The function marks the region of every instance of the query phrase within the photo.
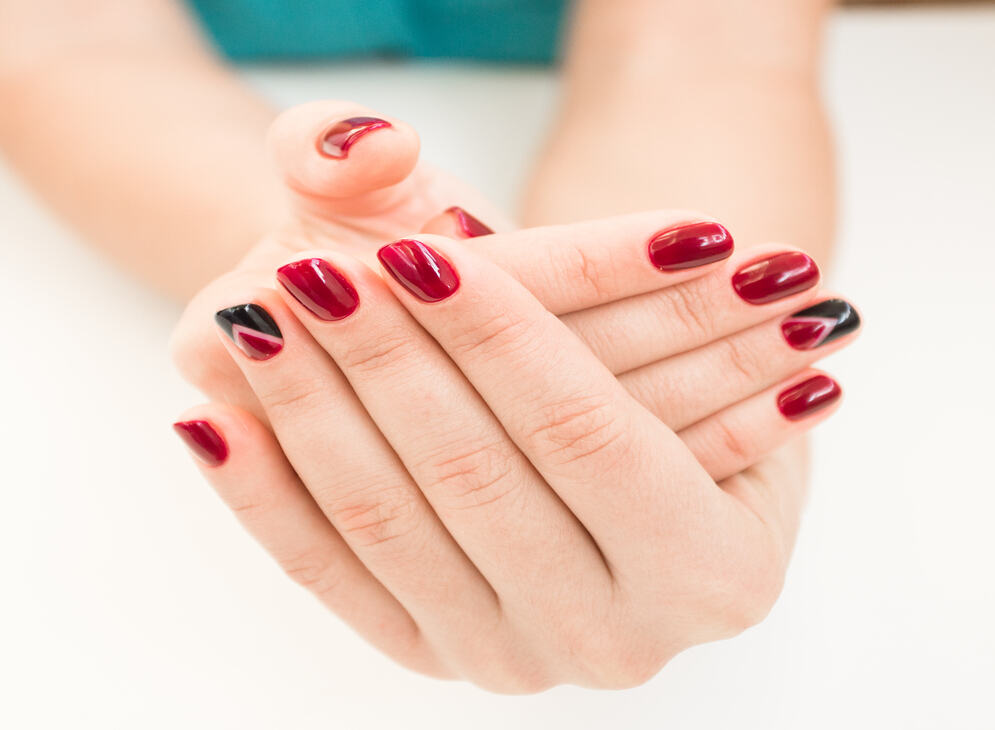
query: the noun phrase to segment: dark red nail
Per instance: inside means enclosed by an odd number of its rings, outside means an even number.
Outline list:
[[[229,453],[227,445],[219,433],[207,420],[194,420],[193,421],[179,422],[173,424],[173,429],[199,459],[209,466],[218,466],[225,461]]]
[[[701,266],[728,258],[733,253],[734,241],[727,229],[715,222],[700,222],[667,229],[659,232],[648,243],[649,258],[655,267],[664,271],[674,271]]]
[[[841,397],[842,391],[837,382],[824,375],[817,375],[787,389],[778,395],[777,401],[778,409],[785,418],[795,421],[805,418],[833,404]]]
[[[445,213],[452,215],[455,219],[460,230],[465,236],[469,238],[494,234],[494,230],[483,223],[464,209],[458,206],[454,206],[447,209]]]
[[[459,278],[455,270],[447,260],[424,243],[411,239],[403,239],[383,247],[377,253],[379,260],[394,279],[416,297],[425,302],[436,302],[451,296],[459,287]]]
[[[819,278],[819,270],[815,261],[804,253],[795,252],[781,253],[747,265],[734,274],[732,281],[735,290],[741,298],[751,304],[760,305],[784,298],[815,286]]]
[[[332,321],[343,319],[355,311],[359,303],[358,294],[347,278],[319,257],[294,262],[279,268],[277,272],[277,279],[295,299],[321,320]]]
[[[385,120],[372,117],[353,117],[336,123],[325,130],[318,140],[318,150],[323,156],[339,159],[347,157],[349,149],[364,135],[377,129],[390,128],[391,124]]]

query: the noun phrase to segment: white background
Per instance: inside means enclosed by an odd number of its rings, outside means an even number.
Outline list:
[[[813,497],[784,595],[767,622],[739,638],[686,652],[643,688],[613,693],[564,688],[526,699],[491,696],[464,685],[423,679],[392,666],[280,574],[201,480],[168,426],[180,411],[200,399],[171,372],[165,341],[179,309],[151,295],[83,248],[0,169],[1,449],[0,484],[0,726],[12,728],[548,728],[995,728],[995,479],[992,475],[995,279],[995,8],[968,11],[852,12],[839,16],[831,35],[828,87],[839,138],[843,183],[842,249],[834,284],[860,304],[867,326],[858,347],[827,362],[847,390],[848,402],[817,434]],[[552,109],[557,85],[546,71],[376,66],[305,70],[256,69],[248,78],[281,104],[333,96],[355,99],[407,119],[423,132],[426,155],[509,204]]]

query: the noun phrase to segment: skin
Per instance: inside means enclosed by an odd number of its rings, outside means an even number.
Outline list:
[[[564,228],[579,253],[556,270],[572,282],[594,273],[606,288],[574,287],[540,301],[524,287],[545,275],[526,266],[512,276],[475,247],[434,235],[419,236],[455,266],[461,282],[455,295],[427,305],[351,256],[326,250],[303,252],[303,258],[321,257],[351,281],[362,303],[354,313],[334,323],[315,318],[287,292],[220,281],[208,294],[218,307],[250,301],[265,307],[284,333],[284,349],[267,361],[249,359],[226,338],[221,340],[258,398],[272,431],[246,411],[216,404],[191,410],[184,418],[209,420],[229,442],[230,461],[203,470],[210,482],[285,569],[377,646],[408,667],[436,676],[461,677],[499,692],[535,692],[561,682],[608,688],[638,685],[686,646],[732,635],[762,618],[778,593],[797,526],[796,490],[764,491],[741,471],[763,454],[830,415],[830,408],[804,421],[787,421],[775,409],[775,393],[814,374],[808,369],[754,393],[763,378],[744,373],[733,404],[682,401],[679,394],[642,398],[627,376],[615,377],[568,324],[549,312],[592,304],[576,314],[596,319],[633,296],[653,296],[665,309],[683,301],[709,302],[706,292],[727,286],[730,262],[666,277],[649,265],[635,230],[649,219],[613,222],[614,237],[580,224]],[[746,325],[776,312],[759,306],[738,313],[740,331],[708,345],[707,304],[686,319],[661,317],[661,335],[679,354],[652,365],[675,379],[731,373],[725,341],[767,339],[777,319]],[[529,232],[540,262],[561,254],[564,242]],[[757,348],[759,369],[773,367],[778,353]],[[736,328],[736,317],[717,314],[714,329]],[[522,233],[491,237],[513,247]],[[663,419],[694,424],[675,432]],[[644,382],[666,387],[666,379],[650,375]]]
[[[819,419],[789,426],[771,410],[778,379],[787,386],[802,376],[760,365],[773,359],[793,372],[808,365],[787,352],[770,359],[772,322],[736,323],[735,306],[697,343],[713,354],[698,363],[680,343],[666,353],[634,335],[631,347],[597,349],[606,332],[634,333],[679,284],[642,292],[644,310],[616,301],[557,308],[539,280],[527,279],[528,257],[509,263],[437,242],[460,268],[493,265],[481,288],[512,275],[501,293],[514,292],[522,322],[539,319],[535,301],[562,316],[554,337],[576,355],[564,368],[579,379],[615,373],[610,412],[617,418],[656,416],[624,437],[637,442],[654,433],[668,443],[668,494],[721,493],[736,503],[689,513],[671,524],[679,534],[689,523],[719,539],[723,560],[701,561],[700,543],[660,544],[671,562],[651,567],[676,581],[638,584],[625,600],[581,615],[574,632],[555,645],[524,633],[504,632],[506,655],[462,655],[421,624],[472,631],[468,616],[416,616],[398,595],[419,585],[400,588],[363,566],[312,494],[316,485],[298,477],[266,426],[271,422],[293,446],[307,435],[298,423],[276,424],[239,357],[209,329],[209,312],[240,300],[211,301],[219,287],[270,287],[274,265],[315,246],[369,260],[373,246],[420,227],[438,231],[440,210],[459,203],[502,232],[511,226],[471,189],[417,160],[417,139],[396,123],[393,152],[381,156],[365,141],[349,157],[356,174],[311,177],[314,167],[293,168],[295,145],[313,142],[312,119],[339,119],[365,111],[342,102],[302,116],[272,137],[283,179],[270,176],[260,141],[274,114],[209,54],[176,3],[66,0],[0,1],[0,102],[0,139],[5,155],[56,211],[118,261],[164,291],[183,297],[228,270],[193,301],[174,341],[180,369],[212,397],[238,405],[203,407],[229,440],[233,456],[210,478],[281,564],[386,651],[424,672],[464,676],[496,690],[529,691],[558,682],[624,687],[644,679],[683,646],[734,632],[763,615],[783,575],[804,497],[804,448],[794,436]],[[833,217],[831,157],[814,77],[825,2],[633,2],[580,2],[567,58],[562,114],[540,159],[522,208],[526,224],[562,223],[669,205],[710,211],[733,229],[742,249],[770,240],[790,241],[824,258],[829,252]],[[731,387],[702,417],[694,398],[739,368],[747,387]],[[756,582],[728,573],[739,550],[751,551],[760,566]],[[690,602],[664,617],[653,613],[652,595],[672,595],[684,590]],[[761,539],[728,516],[743,505],[770,530]],[[396,298],[447,352],[452,343],[397,291]],[[483,399],[493,418],[504,425],[507,399],[499,389]],[[718,284],[699,302],[698,317],[730,299]],[[301,552],[297,533],[339,546],[329,552]],[[610,616],[601,646],[590,646],[592,617]],[[469,382],[482,394],[486,378],[463,368],[446,382]],[[642,470],[634,477],[607,472],[608,483],[652,484]],[[563,613],[549,604],[536,626],[562,625]],[[286,353],[278,358],[302,369],[315,360]],[[560,495],[559,476],[535,487]],[[587,350],[564,344],[564,324]],[[401,605],[412,624],[392,621]],[[732,364],[719,353],[750,353]],[[645,651],[632,649],[632,637],[646,638]],[[683,611],[702,622],[670,620]],[[249,476],[268,473],[267,487]],[[704,26],[712,43],[697,43]],[[573,281],[594,282],[583,270]],[[348,597],[333,587],[354,585]],[[504,598],[504,582],[491,588]]]

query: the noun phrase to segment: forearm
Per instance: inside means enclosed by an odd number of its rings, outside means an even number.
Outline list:
[[[184,297],[233,264],[261,234],[282,218],[284,200],[265,158],[262,139],[274,112],[248,90],[204,49],[199,36],[176,3],[157,0],[147,2],[52,0],[29,4],[13,0],[0,0],[4,16],[0,35],[0,145],[7,160],[62,218],[121,264],[168,293]]]
[[[819,39],[826,2],[773,0],[762,3],[635,0],[615,3],[591,0],[579,4],[564,73],[565,92],[561,113],[525,198],[524,219],[530,225],[595,217],[634,210],[668,207],[688,208],[715,216],[730,227],[740,246],[774,240],[799,245],[826,261],[831,246],[835,212],[833,167],[829,134],[818,92]]]

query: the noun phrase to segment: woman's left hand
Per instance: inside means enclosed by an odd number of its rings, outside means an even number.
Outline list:
[[[225,343],[262,405],[273,433],[246,411],[218,405],[200,407],[187,415],[209,447],[213,432],[216,465],[203,467],[210,481],[281,564],[381,649],[412,668],[436,676],[459,676],[496,691],[529,692],[562,683],[618,688],[640,684],[683,648],[734,634],[765,616],[781,585],[797,519],[798,493],[759,492],[737,477],[717,484],[702,465],[705,458],[633,398],[590,349],[510,275],[463,244],[427,235],[382,248],[379,259],[393,278],[382,277],[343,253],[322,252],[328,306],[341,317],[318,319],[287,291],[256,290],[221,316],[221,324],[243,344]],[[738,404],[744,424],[773,409],[774,395],[766,392]],[[247,357],[245,346],[276,352],[264,360]]]

